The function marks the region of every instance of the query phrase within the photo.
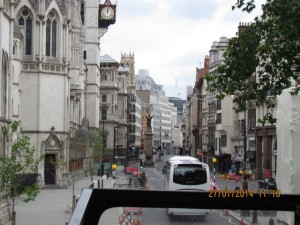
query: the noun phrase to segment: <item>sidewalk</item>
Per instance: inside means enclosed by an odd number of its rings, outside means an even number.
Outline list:
[[[249,216],[241,217],[241,216],[240,212],[232,211],[233,210],[228,210],[230,216],[231,216],[240,222],[240,224],[251,225],[252,225],[252,214]],[[256,225],[256,224],[263,225],[269,225],[269,221],[272,217],[275,223],[273,224],[278,224],[275,221],[277,220],[276,216],[258,216],[257,219],[257,223],[253,224]]]
[[[26,203],[19,201],[16,204],[16,225],[64,225],[68,223],[71,216],[71,206],[73,193],[73,189],[72,184],[70,187],[63,189],[42,189],[35,200],[28,203]],[[88,177],[84,177],[76,182],[74,186],[74,192],[75,196],[80,196],[82,188],[89,187],[91,184],[91,178],[89,175]],[[112,188],[115,184],[116,181],[111,178],[104,179],[103,188]],[[103,221],[101,218],[101,225],[113,225],[118,224],[118,221],[113,221],[103,218]],[[112,213],[115,215],[119,213],[119,209],[113,209],[108,213]],[[93,176],[93,179],[97,181],[101,178],[97,176]],[[7,225],[11,225],[11,220],[4,224]],[[115,216],[111,218],[118,218]],[[94,183],[97,185],[98,182]]]

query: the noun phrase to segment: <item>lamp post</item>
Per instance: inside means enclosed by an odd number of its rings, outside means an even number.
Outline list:
[[[248,190],[248,180],[247,182],[248,175],[246,169],[247,169],[246,166],[246,153],[247,145],[246,128],[246,109],[244,112],[244,160],[243,177],[243,182],[242,186],[243,188],[241,189],[246,190]]]
[[[114,127],[114,139],[113,152],[113,162],[115,165],[115,153],[116,139],[116,131],[118,127]]]
[[[104,128],[104,119],[102,119],[102,144],[101,159],[101,178],[104,174],[104,163],[103,165],[104,161],[103,163],[104,148],[105,139]]]
[[[213,165],[213,169],[214,175],[213,179],[214,185],[214,190],[216,188],[215,183],[215,171],[216,173],[215,168],[215,164],[217,161],[217,160],[214,156],[212,159]]]

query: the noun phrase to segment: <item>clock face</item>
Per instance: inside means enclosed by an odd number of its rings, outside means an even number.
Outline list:
[[[112,7],[106,6],[102,8],[101,13],[101,18],[106,20],[110,20],[114,18],[114,9]]]

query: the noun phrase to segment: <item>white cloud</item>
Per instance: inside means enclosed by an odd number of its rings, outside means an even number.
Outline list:
[[[119,61],[122,52],[129,52],[130,51],[135,53],[135,68],[137,73],[139,69],[147,69],[155,81],[163,85],[168,96],[178,96],[179,92],[184,99],[186,95],[186,85],[194,85],[196,67],[202,67],[205,55],[208,55],[212,42],[220,39],[221,35],[229,38],[235,36],[239,22],[249,22],[254,18],[255,14],[250,15],[236,11],[230,11],[236,0],[162,0],[158,1],[146,0],[119,0],[117,3],[117,20],[115,24],[110,26],[108,31],[101,40],[101,54],[107,54]],[[177,89],[174,87],[177,79]]]

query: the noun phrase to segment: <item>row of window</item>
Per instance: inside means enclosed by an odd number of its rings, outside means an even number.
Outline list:
[[[46,27],[46,56],[55,57],[56,57],[57,52],[57,35],[58,27],[57,25],[58,21],[58,17],[54,10],[51,10],[47,16]],[[25,6],[21,11],[18,17],[18,25],[21,30],[22,31],[25,38],[24,42],[25,46],[25,55],[32,55],[32,46],[33,36],[32,38],[33,30],[33,16],[29,9]],[[81,20],[82,24],[84,24],[84,11],[85,7],[83,3],[82,2],[80,10]]]
[[[219,138],[215,138],[215,146],[219,146],[220,149],[222,147],[226,147],[227,145],[227,135],[221,135],[221,137]],[[218,144],[219,141],[219,145]]]
[[[29,9],[26,6],[20,13],[18,17],[18,25],[24,36],[25,54],[26,55],[32,55],[32,43],[34,39],[33,38],[33,16]],[[57,27],[58,21],[58,17],[54,10],[53,10],[51,11],[50,11],[47,17],[46,24],[46,56],[55,57],[57,56],[57,41],[58,25]]]

